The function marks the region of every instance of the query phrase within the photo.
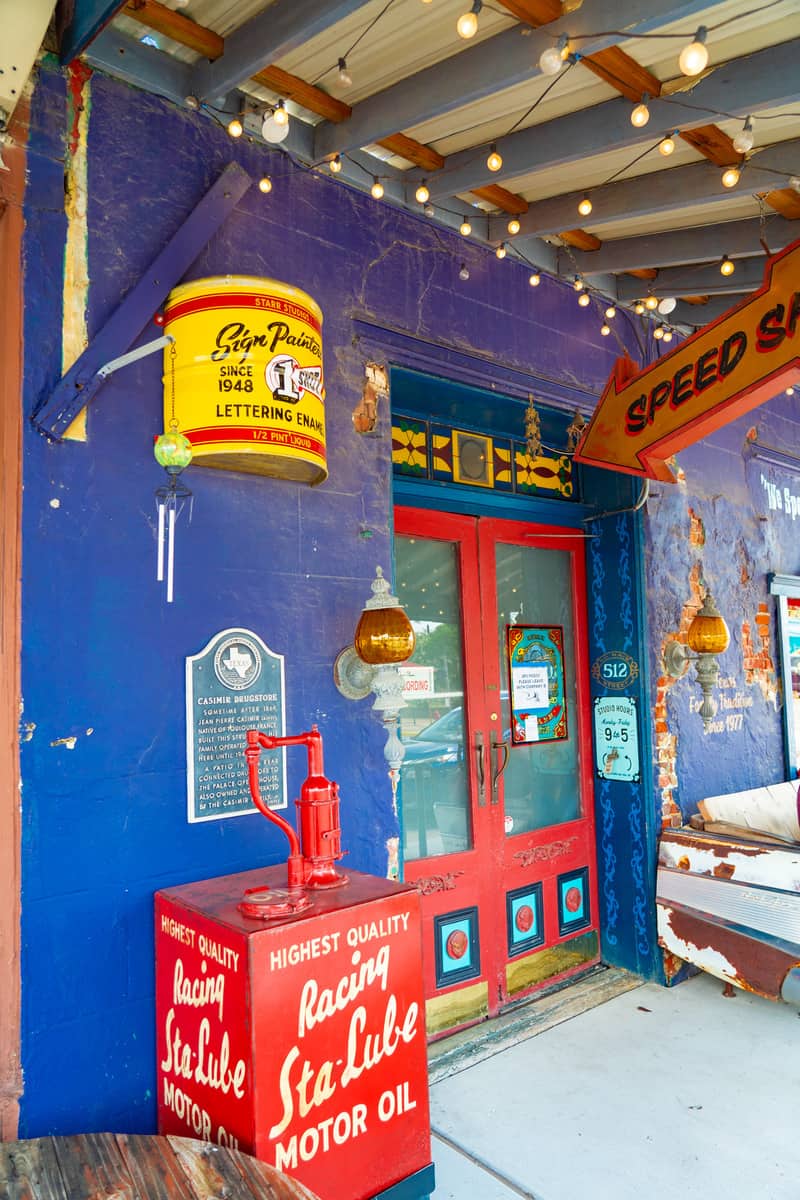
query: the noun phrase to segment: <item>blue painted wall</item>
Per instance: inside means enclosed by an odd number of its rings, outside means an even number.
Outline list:
[[[599,313],[577,307],[572,289],[549,281],[531,290],[526,269],[441,232],[256,145],[234,145],[214,123],[95,75],[89,129],[89,329],[95,332],[234,155],[256,178],[269,169],[275,190],[266,198],[254,188],[192,267],[190,278],[230,272],[279,277],[310,292],[323,307],[330,479],[317,490],[269,479],[194,468],[186,475],[195,497],[193,522],[178,521],[176,602],[169,607],[155,578],[155,490],[164,478],[152,457],[152,440],[161,429],[162,396],[158,355],[121,371],[102,390],[90,413],[87,444],[52,445],[30,427],[25,437],[23,684],[27,738],[23,745],[23,1136],[98,1129],[149,1130],[155,1124],[152,893],[160,887],[277,861],[286,851],[280,837],[257,815],[189,827],[185,819],[184,659],[225,626],[249,626],[286,659],[287,729],[295,732],[317,721],[324,733],[327,773],[341,783],[344,842],[351,867],[386,874],[386,840],[398,833],[382,756],[383,733],[363,704],[347,703],[335,691],[330,670],[337,651],[350,641],[376,565],[390,565],[391,493],[389,414],[383,408],[375,436],[357,436],[350,417],[363,389],[368,327],[405,330],[443,369],[461,354],[491,387],[494,373],[535,373],[553,396],[600,391],[618,347],[599,336]],[[26,413],[30,413],[60,377],[65,89],[61,75],[44,72],[33,98],[25,255]],[[634,967],[641,961],[629,912],[642,888],[630,873],[628,829],[622,817],[613,830],[617,895],[627,895],[614,954]],[[305,772],[301,753],[289,752],[289,795],[295,795]],[[612,574],[620,535],[613,531],[604,550]],[[410,363],[400,349],[387,352],[387,360]],[[471,268],[467,284],[457,278],[462,260]],[[639,637],[638,617],[621,635]],[[632,578],[636,554],[627,532]]]
[[[775,598],[768,594],[769,573],[800,574],[800,509],[770,508],[768,483],[800,499],[800,397],[781,395],[677,456],[679,479],[676,485],[654,484],[647,506],[647,579],[650,632],[651,698],[657,723],[654,786],[674,824],[697,811],[697,802],[703,798],[787,779],[783,747],[783,712]],[[692,669],[681,681],[665,681],[660,660],[663,641],[677,634],[685,605],[708,586],[732,634],[729,649],[719,657],[721,676],[714,695],[720,706],[713,727],[706,733],[696,707],[702,697]],[[761,443],[780,448],[785,458],[781,466],[769,461],[753,448],[752,435]],[[759,634],[759,623],[767,637],[765,643]]]

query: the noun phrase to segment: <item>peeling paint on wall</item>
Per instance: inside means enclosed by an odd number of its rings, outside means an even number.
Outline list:
[[[677,765],[678,736],[670,732],[667,717],[667,692],[678,680],[664,673],[658,677],[655,711],[655,739],[658,770],[657,787],[661,797],[662,823],[664,827],[679,827],[683,822],[682,812],[675,798],[675,790],[678,786]],[[663,637],[661,645],[661,659],[667,642],[676,641],[686,644],[689,625],[703,603],[704,591],[701,581],[703,568],[698,561],[692,567],[689,575],[690,599],[684,603],[678,630],[669,632]],[[689,508],[690,515],[702,529],[702,523]]]
[[[88,333],[86,319],[89,286],[87,216],[87,141],[90,106],[90,87],[91,69],[76,61],[68,70],[68,129],[65,183],[65,211],[67,219],[67,230],[64,257],[62,357],[62,373],[66,373],[88,345]],[[63,434],[66,439],[85,441],[87,437],[86,412],[83,408]]]
[[[386,845],[388,854],[387,873],[387,879],[398,880],[400,876],[399,865],[399,837],[392,837],[387,840]]]
[[[701,547],[705,545],[705,527],[701,518],[690,505],[688,512],[690,522],[689,545],[696,547]]]
[[[766,603],[760,603],[755,619],[755,638],[750,621],[742,622],[742,648],[745,682],[750,685],[757,684],[760,688],[764,699],[778,708],[778,682],[773,659],[770,652],[770,616]]]
[[[365,374],[366,378],[361,399],[352,416],[354,427],[359,434],[373,433],[377,425],[379,400],[387,398],[389,393],[388,377],[386,367],[372,362],[367,362],[365,366]]]

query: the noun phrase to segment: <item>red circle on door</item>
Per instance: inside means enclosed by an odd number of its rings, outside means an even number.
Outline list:
[[[462,930],[454,930],[448,937],[446,943],[446,949],[449,956],[454,959],[460,959],[466,953],[468,946],[468,938],[466,933]]]
[[[523,905],[516,911],[515,922],[516,928],[521,932],[528,932],[533,926],[534,915],[531,906],[527,905]]]
[[[568,889],[565,896],[565,907],[572,913],[576,912],[580,909],[582,901],[582,895],[579,888],[573,886]]]

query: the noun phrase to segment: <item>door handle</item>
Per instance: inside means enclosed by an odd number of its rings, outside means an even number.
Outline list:
[[[478,805],[483,808],[486,804],[486,787],[485,756],[486,750],[483,731],[476,731],[475,736],[475,749],[477,757],[478,791]]]
[[[508,763],[509,753],[509,747],[505,740],[498,741],[492,740],[491,746],[495,752],[502,750],[502,761],[500,761],[500,755],[496,753],[495,763],[495,767],[492,773],[491,787],[492,791],[491,803],[494,805],[498,803],[498,795],[497,788],[498,782],[504,771]]]

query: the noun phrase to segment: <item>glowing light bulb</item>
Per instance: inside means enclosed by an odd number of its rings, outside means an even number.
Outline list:
[[[574,275],[573,287],[575,291],[582,291],[585,286],[584,282],[578,274]]]
[[[658,147],[660,153],[664,156],[669,156],[674,152],[676,145],[675,141],[672,135],[668,135],[661,140]]]
[[[722,260],[720,266],[720,271],[723,276],[729,276],[733,274],[735,270],[735,264],[726,254]]]
[[[651,294],[647,296],[644,302],[646,308],[651,311],[656,309],[658,305],[658,299]]]
[[[668,328],[663,331],[663,340],[666,342],[671,342],[673,339],[673,333],[671,329]]]
[[[493,172],[496,172],[500,170],[503,164],[503,160],[501,156],[497,151],[496,146],[492,146],[491,151],[487,159],[486,165],[489,170]]]
[[[697,30],[693,41],[682,50],[679,57],[679,69],[683,74],[691,77],[700,74],[708,64],[709,55],[706,45],[707,31],[704,26],[700,26]]]
[[[469,270],[466,265],[466,264],[462,263],[459,272],[459,278],[463,281],[469,280],[470,274]]]
[[[561,69],[569,53],[568,37],[562,33],[556,46],[547,47],[539,56],[539,68],[542,74],[550,76],[556,75]]]
[[[426,204],[430,197],[430,192],[424,181],[416,188],[415,198],[419,204]]]
[[[639,104],[633,108],[630,117],[631,124],[635,127],[639,128],[643,127],[649,122],[650,114],[647,103],[648,97],[646,93]]]
[[[664,339],[664,330],[661,326],[657,326],[653,332],[653,336],[658,340]]]
[[[482,0],[474,0],[471,9],[464,13],[458,18],[457,25],[457,32],[460,37],[467,40],[473,37],[477,31],[478,25],[478,16],[482,7]]]
[[[749,152],[752,148],[754,143],[753,122],[752,116],[748,115],[745,121],[743,128],[733,137],[733,146],[737,153],[742,154]]]
[[[592,212],[593,206],[591,201],[588,195],[584,195],[578,205],[578,211],[581,216],[587,216]]]
[[[501,259],[505,258],[507,253],[506,248],[504,243],[501,243],[496,249],[495,253],[497,258]]]
[[[334,174],[340,173],[342,169],[342,161],[340,155],[336,155],[329,163],[329,169]]]
[[[376,176],[371,189],[371,194],[376,200],[382,198],[384,194],[384,186]]]
[[[792,188],[797,191],[800,191],[800,177],[796,176],[790,176],[788,179],[788,186]]]
[[[791,385],[785,389],[785,394],[788,396],[793,396],[794,394],[794,389]]]
[[[272,110],[266,113],[263,120],[261,133],[264,140],[270,144],[278,144],[282,142],[288,137],[289,129],[289,115],[281,105]]]
[[[658,302],[657,309],[660,314],[664,315],[668,315],[677,307],[677,300],[673,297],[665,297]]]
[[[600,332],[602,336],[609,336],[611,332],[610,326],[606,322],[600,327]]]
[[[740,178],[740,171],[738,167],[734,166],[726,168],[721,177],[722,185],[727,188],[732,188],[736,186]]]
[[[538,287],[541,282],[541,275],[537,272],[533,272],[529,277],[529,285],[533,287]]]
[[[227,125],[227,131],[230,137],[234,139],[237,139],[241,137],[244,131],[242,122],[238,117],[234,117]]]
[[[469,221],[465,220],[461,223],[459,231],[461,235],[466,237],[470,235],[472,231],[472,227]]]
[[[343,58],[338,58],[338,78],[340,83],[343,87],[348,88],[352,86],[352,77],[347,68],[346,60]]]
[[[606,308],[605,313],[605,317],[608,319],[613,319],[616,315],[616,309],[612,304]]]
[[[586,292],[581,292],[578,298],[578,302],[581,307],[586,307],[591,303],[591,299],[590,295]]]
[[[519,233],[521,226],[519,220],[513,217],[507,224],[507,230],[510,235],[513,236]]]
[[[273,186],[271,180],[268,176],[264,176],[259,181],[259,189],[263,194],[267,194],[271,192]]]
[[[644,303],[638,300],[634,306],[634,312],[638,315],[643,315],[646,311]]]

